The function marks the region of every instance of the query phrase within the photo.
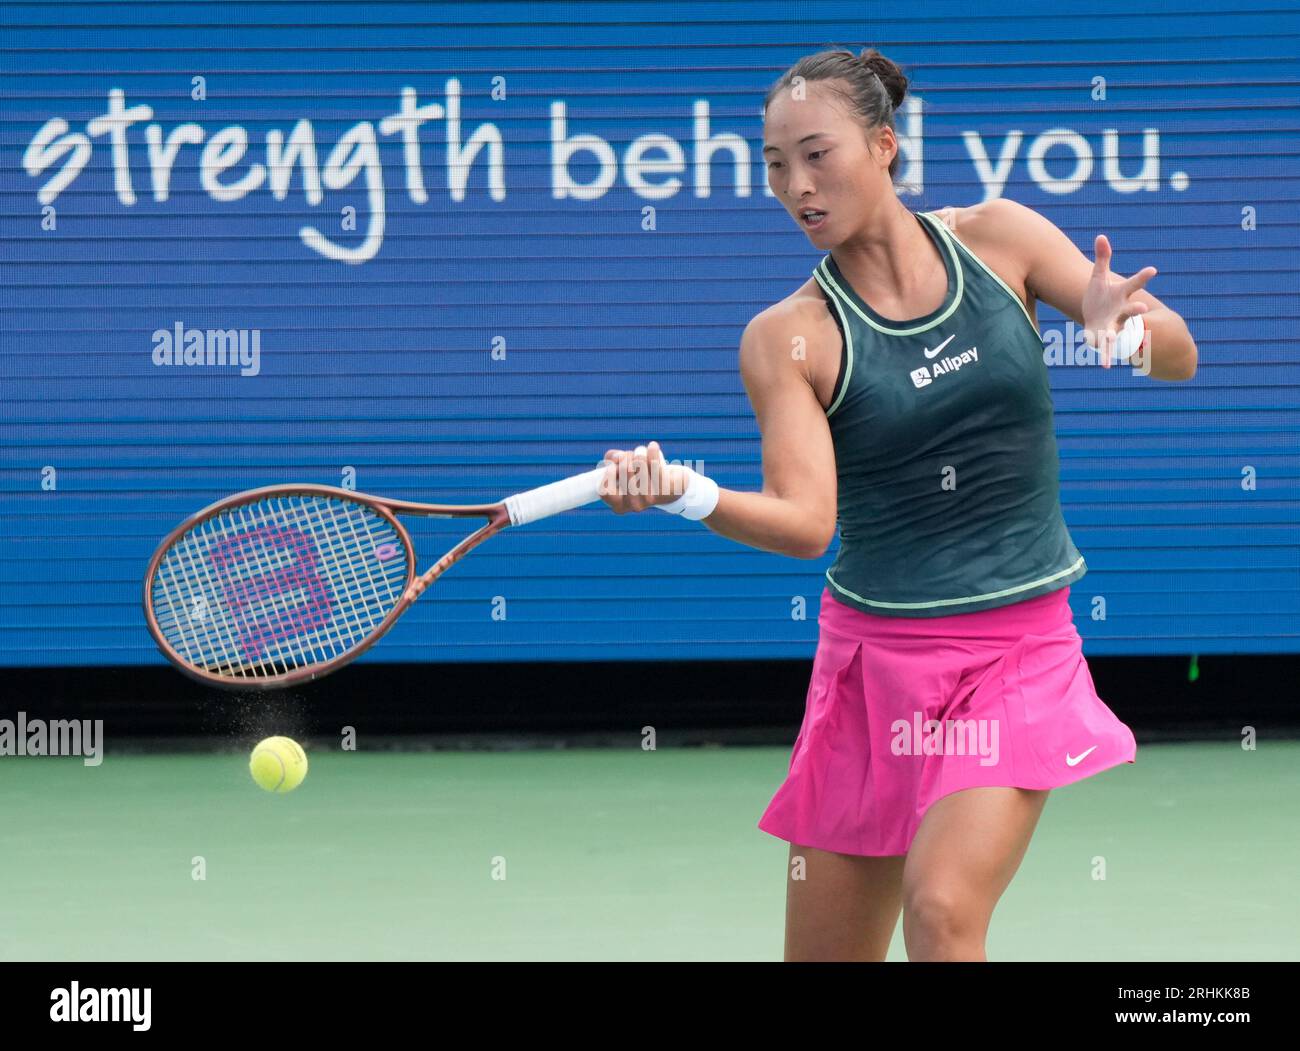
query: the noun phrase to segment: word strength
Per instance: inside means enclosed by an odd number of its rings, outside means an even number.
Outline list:
[[[49,176],[37,192],[38,203],[47,207],[89,166],[97,140],[107,139],[114,191],[121,206],[137,204],[137,188],[133,175],[141,169],[141,136],[153,201],[168,201],[174,173],[197,170],[198,185],[214,202],[234,202],[265,188],[277,202],[285,200],[296,177],[309,206],[321,206],[327,191],[352,191],[341,201],[353,214],[329,220],[341,231],[356,230],[355,201],[362,189],[368,214],[359,244],[330,238],[319,225],[302,225],[297,232],[302,242],[325,258],[351,263],[363,263],[378,254],[386,227],[387,191],[380,146],[389,145],[400,160],[405,191],[413,204],[427,204],[425,157],[435,132],[424,127],[437,121],[441,126],[446,192],[452,202],[464,203],[471,175],[479,171],[492,201],[506,201],[505,139],[500,128],[489,120],[477,124],[468,136],[462,126],[460,81],[450,79],[442,101],[422,102],[415,88],[403,87],[398,111],[345,128],[321,163],[316,129],[309,118],[298,119],[289,130],[268,128],[259,147],[244,126],[232,125],[213,130],[191,121],[167,129],[153,121],[154,108],[142,103],[128,105],[123,89],[110,89],[106,112],[87,121],[84,131],[74,131],[63,117],[47,119],[26,147],[22,162],[29,177]],[[556,100],[549,105],[550,192],[554,199],[595,200],[607,194],[621,173],[626,186],[644,200],[661,200],[678,194],[684,183],[674,174],[688,170],[684,152],[677,140],[658,132],[633,138],[618,157],[610,141],[595,134],[570,134],[566,103]],[[696,196],[709,197],[713,157],[733,163],[736,194],[749,197],[754,159],[749,143],[738,134],[711,132],[708,102],[700,100],[694,104],[692,174]],[[573,175],[572,165],[595,169],[591,177]],[[539,166],[531,159],[523,166],[531,170]],[[518,120],[518,108],[507,114]]]
[[[103,720],[56,720],[28,719],[25,712],[19,711],[16,720],[0,719],[0,757],[23,756],[83,756],[85,766],[99,766],[102,762]]]
[[[133,1031],[148,1031],[151,1026],[151,988],[81,988],[78,982],[73,981],[68,988],[55,988],[51,993],[50,1019],[55,1022],[131,1022]]]
[[[384,240],[389,194],[399,180],[413,205],[429,202],[428,177],[443,184],[449,201],[465,203],[472,178],[496,204],[507,200],[506,136],[493,120],[462,120],[462,82],[449,77],[438,100],[423,98],[415,87],[403,86],[394,111],[344,127],[333,142],[320,143],[317,129],[309,117],[287,118],[284,127],[204,126],[204,101],[181,103],[184,117],[170,126],[155,121],[151,104],[128,100],[122,88],[109,89],[106,109],[76,130],[61,116],[48,117],[26,145],[21,161],[28,176],[41,179],[36,200],[46,210],[83,173],[111,172],[113,193],[123,207],[135,206],[145,181],[155,203],[169,201],[175,175],[179,193],[197,189],[217,203],[237,202],[259,191],[285,202],[293,187],[315,209],[336,192],[339,211],[297,228],[301,243],[325,258],[357,265],[376,257]],[[682,131],[680,138],[653,127],[629,131],[623,118],[600,117],[605,135],[571,121],[566,101],[552,98],[544,115],[530,96],[510,97],[504,76],[476,81],[472,99],[478,114],[500,114],[501,123],[543,128],[542,134],[515,144],[527,194],[548,191],[553,200],[596,201],[619,186],[643,201],[665,201],[686,192],[703,201],[714,196],[714,186],[736,198],[749,198],[757,188],[770,198],[757,114],[729,118],[730,128],[715,128],[711,102],[704,98],[689,99],[689,117],[675,108],[659,118]],[[1001,196],[1012,178],[1023,178],[1047,194],[1074,194],[1093,181],[1120,195],[1164,190],[1159,129],[1092,128],[1092,138],[1075,129],[1057,127],[1034,132],[1013,127],[988,138],[975,129],[944,133],[972,169],[969,180],[982,186],[984,200]],[[922,97],[909,96],[896,117],[902,157],[899,193],[925,193]],[[1188,188],[1187,173],[1174,172],[1168,183],[1178,193]],[[97,149],[107,147],[107,163],[90,165]],[[384,161],[401,174],[386,179]],[[1100,152],[1100,177],[1092,174]]]

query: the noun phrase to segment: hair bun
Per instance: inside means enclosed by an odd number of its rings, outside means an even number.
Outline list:
[[[906,95],[909,82],[908,78],[896,64],[874,48],[862,50],[858,57],[862,63],[879,77],[895,109],[901,105]]]

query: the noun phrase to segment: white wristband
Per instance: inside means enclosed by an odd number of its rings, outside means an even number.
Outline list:
[[[695,520],[703,519],[713,512],[719,500],[719,487],[714,480],[691,469],[683,467],[690,477],[683,495],[670,503],[655,505],[659,509],[668,513],[679,514],[686,519]]]
[[[1114,346],[1116,361],[1122,364],[1128,362],[1134,353],[1141,349],[1146,333],[1145,321],[1139,313],[1128,318],[1122,331],[1117,335]]]

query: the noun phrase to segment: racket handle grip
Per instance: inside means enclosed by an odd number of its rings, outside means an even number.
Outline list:
[[[512,526],[522,525],[596,501],[600,498],[599,487],[607,469],[603,465],[590,471],[507,497],[503,502],[507,508]]]

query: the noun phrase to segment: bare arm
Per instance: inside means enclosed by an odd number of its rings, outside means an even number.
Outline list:
[[[811,383],[792,353],[793,339],[800,334],[807,340],[818,326],[801,319],[799,309],[780,304],[759,315],[745,328],[740,347],[740,369],[762,436],[763,490],[758,493],[719,489],[717,506],[701,521],[715,532],[755,548],[811,560],[824,554],[835,534],[837,476],[829,425]],[[682,491],[682,467],[666,464],[656,441],[632,450],[608,449],[605,459],[609,466],[601,497],[616,513],[638,512],[674,500]],[[621,471],[625,480],[640,475],[652,481],[639,489],[619,481]]]
[[[1141,353],[1150,355],[1150,378],[1178,381],[1192,379],[1197,369],[1198,349],[1182,317],[1141,288],[1157,271],[1147,266],[1128,279],[1110,272],[1111,247],[1105,235],[1098,235],[1094,243],[1095,262],[1091,262],[1058,227],[1045,217],[1013,200],[998,198],[964,210],[960,223],[980,223],[983,233],[1002,246],[1016,245],[1024,267],[1027,291],[1085,328],[1102,329],[1118,321],[1117,329],[1129,313],[1140,313],[1149,333],[1150,347]],[[1121,308],[1117,313],[1106,308],[1107,301],[1141,304],[1138,309]]]
[[[806,375],[792,354],[793,339],[800,334],[798,313],[789,310],[761,314],[748,324],[741,340],[739,358],[741,373],[762,438],[763,489],[757,493],[722,489],[717,508],[703,521],[719,534],[757,548],[803,558],[817,558],[825,553],[835,533],[837,484],[833,444],[826,416]]]

